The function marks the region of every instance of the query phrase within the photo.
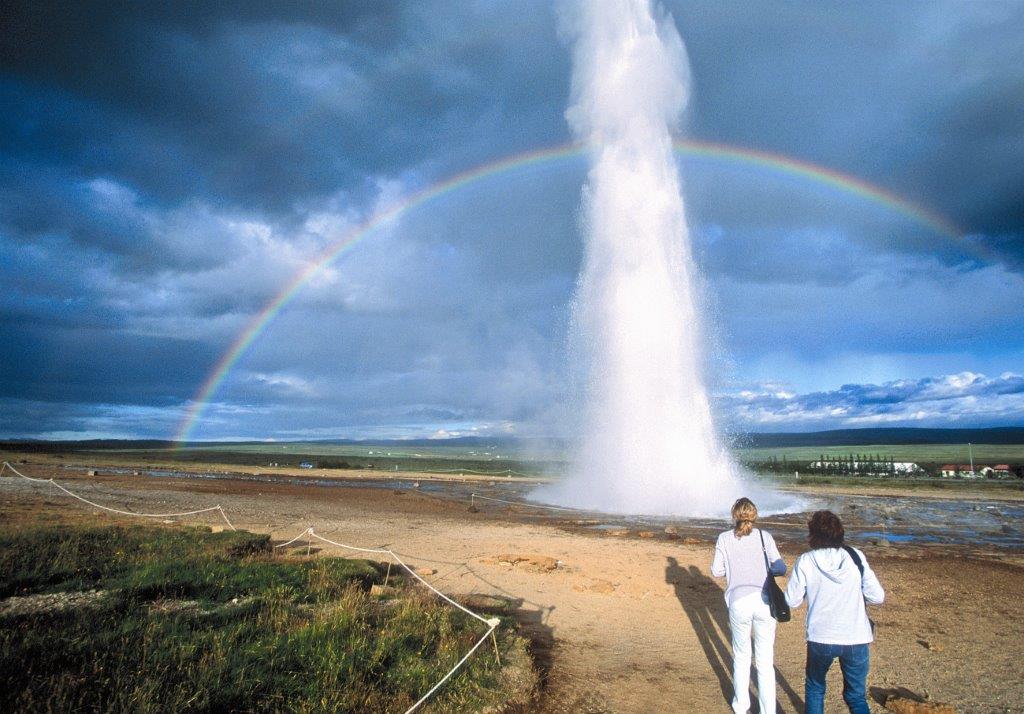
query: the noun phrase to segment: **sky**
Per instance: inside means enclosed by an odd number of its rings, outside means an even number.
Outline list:
[[[374,2],[64,3],[13,0],[5,5],[0,54],[0,438],[170,438],[186,432],[195,439],[394,438],[463,435],[558,435],[571,400],[568,329],[582,249],[579,214],[586,159],[574,154],[506,168],[440,192],[431,188],[483,165],[569,142],[570,50],[559,30],[558,2]],[[679,161],[707,331],[707,376],[718,424],[727,431],[799,431],[866,426],[1001,426],[1024,423],[1024,23],[1024,2],[663,2],[687,44],[693,91],[680,136],[809,163],[872,185],[949,224],[949,231],[837,185],[753,162],[680,154]],[[336,259],[315,272],[254,338],[208,395],[201,394],[224,357],[265,309],[325,252],[345,245]],[[374,220],[418,195],[428,197],[387,221]]]

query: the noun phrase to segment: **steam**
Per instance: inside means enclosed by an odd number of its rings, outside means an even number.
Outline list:
[[[590,148],[590,168],[582,199],[585,255],[574,306],[573,359],[580,372],[584,402],[581,412],[584,436],[571,473],[564,481],[534,493],[535,499],[608,512],[686,515],[722,515],[741,493],[751,494],[716,434],[703,378],[701,319],[695,302],[695,273],[676,163],[673,157],[672,136],[688,101],[690,77],[684,45],[671,19],[644,0],[579,1],[563,19],[573,45],[574,64],[571,106],[565,114],[575,136]]]

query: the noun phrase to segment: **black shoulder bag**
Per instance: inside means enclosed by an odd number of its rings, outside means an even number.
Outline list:
[[[767,554],[763,536],[763,532],[759,528],[759,535],[760,535],[767,574],[763,590],[766,593],[771,616],[779,622],[788,622],[791,618],[791,611],[783,592],[777,583],[771,569]]]
[[[861,592],[866,614],[868,613],[866,599],[863,594],[863,588],[864,566],[857,552],[851,547],[844,544],[842,548],[848,553],[858,569],[861,577]],[[868,618],[873,635],[875,632],[876,626],[874,621],[873,621],[868,614]]]

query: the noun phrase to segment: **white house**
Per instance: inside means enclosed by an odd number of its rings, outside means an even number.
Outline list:
[[[970,478],[975,478],[980,477],[980,474],[973,470],[970,464],[949,464],[941,466],[941,476],[945,478],[953,477]]]

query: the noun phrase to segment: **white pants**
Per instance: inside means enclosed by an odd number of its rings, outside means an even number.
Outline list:
[[[776,687],[773,660],[774,641],[777,623],[771,616],[768,605],[762,599],[760,592],[750,594],[733,601],[729,608],[729,617],[732,636],[734,698],[731,706],[736,714],[745,714],[750,708],[749,688],[751,661],[751,630],[753,630],[754,649],[758,686],[758,698],[761,714],[776,714]]]

